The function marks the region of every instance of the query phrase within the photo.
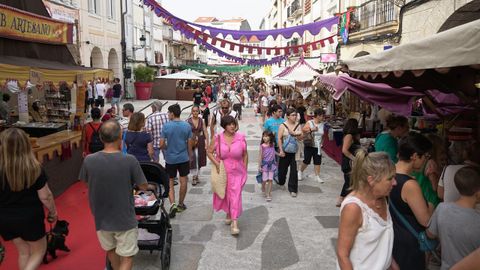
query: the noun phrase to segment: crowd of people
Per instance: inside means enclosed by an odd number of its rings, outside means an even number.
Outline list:
[[[233,76],[225,76],[203,85],[193,85],[192,104],[189,117],[181,119],[182,108],[177,104],[170,105],[163,113],[164,104],[157,100],[151,104],[152,114],[147,116],[135,110],[132,103],[124,103],[120,117],[117,95],[122,92],[117,80],[113,86],[112,107],[103,113],[105,90],[105,81],[89,85],[87,92],[91,121],[83,127],[83,163],[79,178],[87,182],[90,202],[99,241],[115,269],[131,269],[133,257],[138,251],[136,244],[138,234],[132,200],[133,183],[141,190],[148,187],[138,162],[157,162],[163,165],[169,178],[170,219],[187,210],[186,200],[189,175],[193,186],[204,180],[199,177],[201,169],[207,166],[207,157],[215,170],[225,169],[227,183],[224,197],[213,194],[213,208],[226,214],[224,223],[230,226],[231,235],[237,236],[240,232],[238,220],[242,213],[242,191],[246,182],[249,159],[245,134],[239,130],[243,109],[250,107],[261,120],[262,135],[259,144],[257,181],[267,202],[271,202],[273,185],[285,186],[292,198],[299,196],[298,182],[309,178],[321,184],[331,180],[321,174],[323,139],[328,127],[323,101],[296,95],[284,96],[276,89],[270,89],[264,84]],[[344,122],[341,169],[344,180],[336,205],[340,210],[337,252],[339,269],[424,269],[440,255],[441,269],[475,269],[467,266],[477,263],[480,244],[480,212],[474,208],[480,203],[480,157],[478,143],[464,143],[462,147],[450,148],[436,135],[423,135],[409,130],[409,120],[403,116],[391,115],[385,120],[383,131],[376,137],[374,149],[363,149],[360,143],[361,133],[357,119],[348,119]],[[42,205],[47,206],[49,222],[55,221],[57,214],[46,176],[34,158],[25,133],[17,129],[9,129],[0,136],[0,169],[1,174],[0,198],[1,216],[0,233],[5,240],[13,240],[20,254],[19,263],[21,269],[35,269],[40,262],[39,254],[44,252],[45,232]],[[29,222],[37,227],[19,227],[16,220],[19,207],[32,214],[22,216],[22,222]],[[313,175],[306,175],[306,170],[313,160]],[[176,200],[175,185],[179,184],[179,196]],[[439,247],[433,243],[439,239]],[[19,155],[8,155],[13,151]]]

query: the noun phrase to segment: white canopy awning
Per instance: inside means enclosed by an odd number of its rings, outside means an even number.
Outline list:
[[[439,71],[446,71],[452,67],[480,65],[480,20],[476,20],[420,40],[404,44],[376,54],[343,61],[344,70],[353,73],[376,73],[386,77],[389,72],[400,73],[410,70],[417,76],[421,75],[425,69],[436,69]]]
[[[271,65],[271,74],[267,75],[265,69],[265,67],[260,68],[259,70],[254,73],[249,76],[252,77],[255,79],[266,79],[271,78],[275,76],[280,72],[281,72],[282,68],[278,67],[277,65],[273,65],[272,67]]]
[[[204,74],[199,72],[191,69],[187,69],[182,71],[179,73],[191,74],[199,77],[203,77],[206,75]]]
[[[321,75],[320,74],[306,65],[298,65],[298,66],[292,69],[288,74],[281,78],[285,80],[296,81],[302,82],[309,81],[313,80],[315,76]]]
[[[184,80],[199,80],[203,81],[208,80],[195,75],[186,73],[178,72],[179,73],[175,73],[162,76],[158,76],[157,78],[163,79],[167,79]]]

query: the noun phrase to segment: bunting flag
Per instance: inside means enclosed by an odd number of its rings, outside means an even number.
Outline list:
[[[235,48],[235,44],[234,43],[230,43],[230,49],[232,52]]]
[[[210,43],[214,46],[215,46],[218,40],[216,40],[218,39],[214,37],[213,39],[212,37],[212,43]]]
[[[224,40],[222,40],[220,46],[221,48],[225,48],[226,44],[226,41]]]
[[[295,32],[302,37],[305,32],[308,32],[314,36],[320,33],[321,29],[325,28],[330,32],[333,26],[338,24],[339,18],[335,17],[330,18],[316,22],[287,28],[252,31],[234,30],[224,29],[202,25],[187,21],[177,17],[172,14],[154,0],[143,0],[143,3],[152,9],[156,15],[168,20],[173,25],[180,23],[184,23],[199,28],[203,31],[208,31],[212,37],[216,37],[220,34],[224,38],[230,35],[234,40],[240,40],[243,36],[249,40],[254,36],[261,41],[265,40],[269,35],[275,39],[279,36],[282,36],[287,39],[292,37]]]
[[[242,53],[244,52],[244,46],[239,46],[239,52]]]
[[[248,54],[253,54],[253,47],[249,46],[248,47]]]
[[[259,47],[257,48],[257,52],[259,55],[262,54],[262,49],[263,48]]]

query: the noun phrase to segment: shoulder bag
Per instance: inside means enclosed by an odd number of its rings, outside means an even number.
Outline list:
[[[396,208],[394,204],[393,204],[391,200],[389,200],[389,205],[390,203],[391,208],[395,214],[400,220],[404,226],[417,240],[418,241],[420,250],[424,252],[435,251],[439,243],[437,240],[428,238],[425,231],[417,232],[413,227],[406,219]],[[432,252],[432,254],[436,255],[435,252]]]
[[[310,132],[304,134],[303,142],[305,146],[310,147],[315,147],[314,139],[314,135],[312,131],[310,130]],[[313,127],[311,126],[315,124],[312,123],[312,120],[308,121],[308,122],[310,129]]]
[[[219,171],[217,171],[215,164],[212,163],[211,172],[211,184],[212,190],[216,195],[222,199],[226,198],[225,197],[225,194],[227,182],[227,176],[224,165],[223,161],[221,158],[221,146],[220,135],[217,135],[217,140],[218,144],[217,151],[217,156],[219,160],[220,165],[219,167]]]
[[[297,140],[294,136],[290,134],[290,131],[287,125],[283,124],[289,133],[288,134],[284,139],[283,142],[283,151],[287,153],[296,153],[298,149],[298,144]],[[293,131],[295,131],[299,125],[299,124],[296,125]]]

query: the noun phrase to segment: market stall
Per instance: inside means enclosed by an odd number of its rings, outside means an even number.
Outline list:
[[[334,100],[343,100],[347,94],[354,95],[365,102],[377,105],[393,113],[410,117],[411,128],[425,132],[436,132],[444,137],[460,129],[468,129],[478,133],[479,115],[480,110],[478,93],[480,73],[480,55],[478,50],[480,25],[480,19],[432,36],[425,39],[402,45],[381,53],[343,61],[342,70],[348,73],[337,76],[319,76],[319,84],[327,89],[331,90]]]
[[[193,90],[191,89],[187,89],[183,86],[182,81],[190,81],[193,83],[198,83],[203,82],[209,80],[196,75],[193,73],[202,74],[192,70],[184,70],[184,71],[161,76],[155,77],[154,85],[152,91],[152,97],[158,99],[188,100],[192,100]]]
[[[8,113],[1,118],[0,125],[0,131],[12,127],[21,128],[30,135],[35,154],[42,163],[50,179],[49,184],[56,197],[60,194],[77,179],[82,158],[81,135],[85,97],[85,90],[87,81],[97,79],[113,79],[113,72],[109,70],[82,67],[77,65],[66,45],[72,43],[72,37],[73,25],[51,19],[48,14],[42,1],[5,1],[1,0],[0,9],[4,23],[0,24],[0,96],[9,98],[6,109]],[[10,27],[20,20],[32,26],[43,25],[45,31],[30,31],[17,27]],[[8,2],[9,6],[1,4]],[[19,10],[23,8],[28,10]]]

